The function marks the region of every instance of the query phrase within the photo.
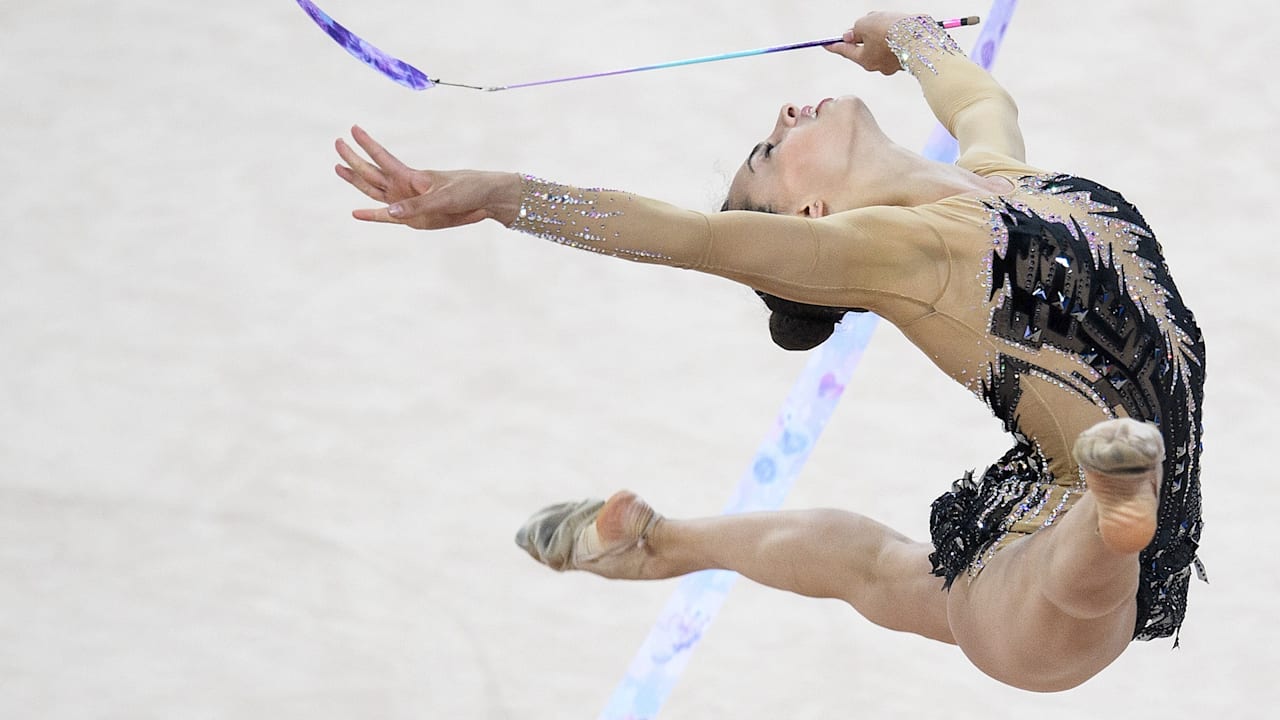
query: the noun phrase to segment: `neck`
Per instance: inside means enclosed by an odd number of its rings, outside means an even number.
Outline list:
[[[850,185],[852,207],[866,207],[875,205],[914,206],[928,204],[945,198],[972,192],[990,192],[996,190],[991,180],[982,177],[956,166],[932,161],[893,143],[889,143],[878,149],[874,156],[859,164],[856,180]]]

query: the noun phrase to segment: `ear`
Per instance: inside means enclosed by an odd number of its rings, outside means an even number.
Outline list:
[[[814,200],[801,209],[798,214],[804,217],[811,218],[820,218],[829,214],[829,209],[826,203],[821,200]]]

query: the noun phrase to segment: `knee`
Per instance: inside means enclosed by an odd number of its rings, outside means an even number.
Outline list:
[[[1135,558],[1133,571],[1120,573],[1109,576],[1093,576],[1088,574],[1058,577],[1041,585],[1040,594],[1044,601],[1049,603],[1059,612],[1077,620],[1091,620],[1108,616],[1131,609],[1136,613],[1136,598],[1139,582]]]
[[[972,632],[973,628],[962,628],[956,634],[959,647],[977,668],[997,681],[1028,692],[1053,693],[1074,689],[1093,678],[1118,658],[1128,646],[1132,632],[1132,621],[1121,613],[1115,616],[1086,621],[1062,618],[1046,623],[1032,621],[1026,629],[1005,627],[998,631]]]

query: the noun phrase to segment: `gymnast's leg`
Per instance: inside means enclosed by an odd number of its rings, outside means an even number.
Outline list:
[[[955,582],[948,597],[950,626],[958,644],[975,665],[997,679],[1029,691],[1059,691],[1080,685],[1114,661],[1131,642],[1136,620],[1136,593],[1140,579],[1138,553],[1154,536],[1163,443],[1156,427],[1127,420],[1104,422],[1082,434],[1076,445],[1076,458],[1084,469],[1089,492],[1057,523],[1011,545],[991,559],[976,580]]]
[[[857,514],[835,510],[771,512],[692,519],[663,519],[636,495],[625,491],[615,494],[604,506],[576,504],[585,515],[572,543],[560,542],[560,552],[547,549],[557,543],[544,531],[539,541],[537,526],[557,521],[556,516],[535,516],[516,539],[534,557],[558,569],[584,569],[606,577],[633,579],[661,579],[708,569],[733,570],[761,584],[812,597],[843,599],[875,624],[953,643],[947,620],[947,601],[941,579],[930,575],[930,544],[914,542],[876,521]],[[571,506],[559,506],[571,514]]]

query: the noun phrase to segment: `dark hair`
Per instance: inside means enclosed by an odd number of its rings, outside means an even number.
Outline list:
[[[769,328],[772,339],[781,348],[794,351],[806,351],[818,346],[833,334],[835,327],[848,312],[867,312],[862,309],[815,305],[788,300],[759,290],[754,290],[770,311]],[[776,213],[768,206],[754,204],[748,201],[735,208],[727,198],[720,211],[738,210],[768,213]]]

